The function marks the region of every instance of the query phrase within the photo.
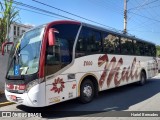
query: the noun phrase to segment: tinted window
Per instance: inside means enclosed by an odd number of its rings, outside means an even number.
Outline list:
[[[139,55],[144,56],[144,43],[139,41],[134,40],[133,44],[134,42],[134,49],[135,55]]]
[[[156,47],[154,45],[150,44],[148,46],[149,51],[148,49],[148,53],[150,53],[147,55],[152,56],[156,56]]]
[[[133,53],[133,45],[132,40],[122,37],[121,38],[121,53],[125,55],[132,55]]]
[[[71,63],[72,59],[73,47],[76,36],[78,32],[79,26],[80,25],[70,24],[57,24],[59,25],[55,25],[52,27],[56,29],[60,32],[55,34],[56,42],[57,43],[53,46],[48,46],[47,49],[46,63],[47,63],[46,67],[47,71],[47,75],[53,74],[61,69],[70,63]]]
[[[156,56],[156,46],[154,45],[152,45],[152,56]]]
[[[144,56],[151,56],[151,50],[150,52],[151,49],[149,45],[150,44],[144,43]]]
[[[78,31],[79,25],[69,24],[58,24],[60,25],[55,25],[52,27],[56,29],[60,32],[57,34],[56,35],[56,41],[59,43],[61,52],[61,58],[62,62],[71,62],[72,59],[73,45]]]
[[[97,31],[90,28],[83,27],[81,31],[77,42],[76,49],[76,57],[80,57],[88,54],[95,54],[101,52],[102,48],[102,45],[100,32]]]
[[[103,48],[105,53],[110,54],[116,54],[120,53],[120,52],[119,37],[115,35],[108,33],[104,33],[103,36]]]

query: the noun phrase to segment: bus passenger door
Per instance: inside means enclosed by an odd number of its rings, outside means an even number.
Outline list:
[[[69,71],[70,67],[72,67],[71,61],[72,62],[73,47],[77,33],[79,29],[80,25],[76,23],[77,24],[69,24],[68,22],[66,23],[60,24],[56,24],[51,27],[59,32],[56,32],[54,37],[52,38],[55,38],[54,44],[53,46],[47,43],[46,54],[45,74],[46,82],[46,104],[53,104],[70,99],[76,97],[76,83],[74,71],[72,70]]]
[[[57,38],[56,44],[53,46],[47,46],[46,57],[45,73],[46,81],[46,105],[55,104],[66,100],[71,99],[76,97],[76,85],[75,74],[67,74],[62,72],[64,71],[68,68],[65,67],[70,64],[72,58],[71,57],[69,53],[68,43],[66,39],[63,39]]]

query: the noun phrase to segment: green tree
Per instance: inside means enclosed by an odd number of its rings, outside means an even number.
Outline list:
[[[160,45],[157,45],[156,48],[157,52],[157,56],[160,57]]]
[[[0,47],[1,45],[4,41],[10,41],[7,39],[9,39],[7,35],[7,31],[9,34],[10,27],[12,23],[17,21],[19,19],[17,18],[19,15],[19,9],[18,11],[14,5],[13,7],[13,1],[11,0],[3,0],[3,2],[0,2],[1,11],[0,12],[1,15],[0,16],[1,16],[0,21]],[[8,25],[8,30],[7,28]]]

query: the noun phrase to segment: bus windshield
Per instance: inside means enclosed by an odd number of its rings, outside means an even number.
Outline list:
[[[19,40],[15,41],[14,45],[11,50],[8,62],[9,67],[8,65],[7,78],[9,78],[11,76],[18,76],[30,74],[36,73],[38,70],[40,54],[41,44],[42,39],[44,31],[44,26],[40,26],[25,33]]]

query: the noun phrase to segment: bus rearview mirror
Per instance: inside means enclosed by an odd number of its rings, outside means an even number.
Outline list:
[[[48,34],[48,40],[49,46],[54,46],[56,41],[55,34],[55,33],[59,33],[56,29],[52,28],[50,28]]]
[[[4,50],[7,44],[8,45],[13,45],[15,43],[11,42],[5,42],[2,44],[2,48],[1,51],[2,49],[1,54],[4,55],[5,54],[5,50]]]

